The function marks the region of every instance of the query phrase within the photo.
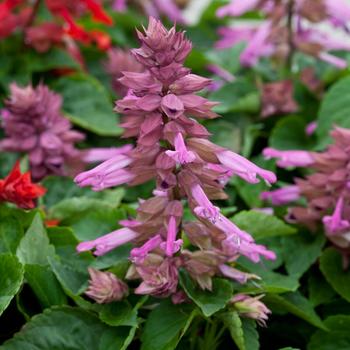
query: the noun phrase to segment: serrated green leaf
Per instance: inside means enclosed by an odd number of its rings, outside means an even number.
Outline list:
[[[318,146],[321,150],[326,145],[330,143],[331,139],[329,132],[333,127],[335,125],[346,128],[350,128],[350,77],[345,77],[333,85],[325,95],[322,101],[318,116],[317,125]]]
[[[219,317],[220,319],[228,329],[230,333],[232,338],[239,349],[240,350],[246,350],[245,342],[244,338],[244,334],[242,326],[242,322],[237,312],[235,311],[231,311],[223,313]]]
[[[8,306],[13,298],[20,288],[22,284],[24,276],[24,269],[22,264],[21,264],[16,256],[9,253],[0,254],[0,316]]]
[[[168,301],[162,301],[148,316],[141,338],[142,343],[141,350],[171,350],[175,349],[180,340],[187,330],[197,312],[191,305],[182,304],[180,305],[175,305]]]
[[[312,336],[307,348],[309,350],[346,350],[350,349],[350,315],[337,315],[328,317],[324,322],[325,326],[330,330],[327,332],[319,330],[315,332]]]
[[[322,253],[322,249],[326,241],[326,240],[323,234],[318,234],[314,235],[306,231],[292,237],[285,237],[281,240],[284,247],[284,258],[287,271],[290,275],[301,277],[316,260]],[[296,259],[294,254],[290,254],[290,252],[297,252],[298,259]]]
[[[101,136],[117,136],[121,134],[122,130],[117,124],[117,116],[113,111],[113,105],[103,85],[90,76],[83,74],[76,74],[60,78],[55,84],[55,89],[63,96],[63,110],[65,114],[72,122],[85,129],[95,133]]]
[[[50,307],[56,305],[62,305],[67,304],[67,299],[61,287],[52,271],[46,266],[36,265],[31,265],[27,264],[25,267],[25,276],[26,280],[39,300],[39,301],[43,308]]]
[[[320,261],[320,268],[323,274],[328,282],[333,288],[333,289],[349,302],[350,302],[350,271],[343,268],[342,261],[342,257],[340,253],[334,248],[327,248],[321,256]]]
[[[48,257],[54,255],[54,247],[50,243],[41,217],[39,213],[37,213],[34,218],[29,228],[20,242],[18,246],[16,254],[22,264],[29,264],[48,265],[48,260],[47,262]]]
[[[291,235],[296,233],[296,229],[286,224],[281,220],[275,216],[252,210],[250,211],[242,211],[235,215],[232,219],[233,222],[242,229],[248,232],[257,240],[264,238],[279,236]]]
[[[10,252],[15,254],[18,245],[23,236],[23,230],[19,221],[13,216],[6,216],[0,219],[0,253]]]
[[[293,293],[286,293],[282,295],[278,295],[272,294],[265,296],[263,300],[272,311],[275,309],[280,310],[287,311],[317,327],[321,329],[327,329],[326,327],[320,318],[316,313],[310,301],[297,291]]]
[[[118,302],[114,302],[109,304],[103,305],[99,313],[100,319],[104,322],[112,326],[134,326],[134,327],[138,325],[137,318],[137,309],[132,308],[132,306],[126,301],[122,301]]]
[[[80,309],[66,306],[64,307],[55,307],[51,309],[47,309],[41,314],[34,316],[19,333],[2,345],[0,349],[5,350],[25,349],[28,350],[61,350],[65,349],[76,350],[106,350],[125,349],[125,343],[131,341],[128,339],[132,329],[129,327],[112,327],[105,324],[92,314]]]
[[[188,274],[181,270],[180,277],[180,281],[182,286],[187,294],[200,308],[205,316],[208,317],[220,310],[223,309],[231,298],[233,293],[233,288],[232,284],[228,281],[223,279],[215,278],[213,280],[213,286],[212,291],[205,290],[205,291],[196,286]]]

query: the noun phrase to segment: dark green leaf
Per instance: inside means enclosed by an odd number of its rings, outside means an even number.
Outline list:
[[[267,305],[272,311],[276,310],[281,311],[287,311],[317,327],[322,329],[326,329],[325,325],[317,314],[314,310],[312,305],[308,299],[298,292],[293,293],[287,293],[280,295],[271,294],[264,297],[264,301]]]
[[[23,236],[23,230],[18,220],[13,216],[7,216],[0,219],[0,253],[8,252],[15,253],[18,245]]]
[[[67,299],[62,289],[55,276],[49,268],[45,266],[37,265],[30,265],[26,264],[25,267],[25,276],[26,280],[38,298],[43,308],[50,307],[56,305],[63,305],[67,303]]]
[[[309,350],[346,350],[350,349],[350,316],[346,315],[338,315],[334,316],[331,316],[324,321],[325,326],[330,330],[327,332],[319,330],[313,334],[307,348]]]
[[[50,245],[49,240],[44,227],[42,219],[38,212],[35,216],[31,225],[21,240],[17,249],[17,255],[22,264],[31,264],[46,265],[48,264],[47,259],[50,255],[51,257],[54,253],[54,247]]]
[[[171,350],[175,349],[178,343],[190,325],[197,312],[189,305],[182,304],[180,305],[175,305],[168,301],[163,301],[150,313],[147,319],[141,338],[142,343],[141,350]]]
[[[181,272],[180,277],[181,284],[187,294],[200,308],[205,316],[208,317],[220,310],[223,309],[231,298],[233,293],[233,286],[229,281],[222,279],[217,278],[213,280],[213,286],[212,291],[205,290],[205,291],[196,286],[187,273]]]
[[[0,254],[0,316],[8,306],[12,299],[19,290],[22,284],[24,275],[24,269],[21,263],[19,262],[17,257],[8,253],[3,253],[5,254]]]
[[[113,106],[105,88],[96,80],[90,76],[82,74],[78,74],[65,77],[59,79],[55,85],[55,89],[62,94],[64,102],[63,109],[67,117],[74,123],[83,128],[102,136],[116,136],[120,135],[122,130],[117,125],[117,117],[113,110]]]
[[[323,304],[331,302],[335,297],[336,293],[321,274],[322,273],[315,273],[313,270],[312,273],[309,277],[308,281],[309,293],[309,298],[314,307]]]
[[[253,210],[249,211],[242,211],[235,215],[232,219],[237,226],[246,231],[250,233],[254,238],[256,240],[269,237],[290,235],[296,233],[296,229],[286,224],[281,220],[277,217]]]
[[[342,257],[338,251],[334,248],[327,248],[323,253],[320,259],[320,268],[325,277],[328,282],[334,289],[338,293],[345,299],[350,303],[350,271],[343,268],[342,261]]]
[[[132,306],[126,301],[121,301],[119,302],[115,302],[108,304],[104,305],[99,313],[100,319],[106,323],[112,326],[137,326],[138,322],[137,321],[137,309],[132,308]]]
[[[16,334],[14,338],[6,342],[0,349],[7,350],[23,349],[30,350],[106,350],[125,349],[127,345],[129,335],[132,330],[130,327],[111,327],[103,323],[95,316],[87,312],[77,308],[67,307],[57,307],[45,310],[43,313],[33,317],[20,332]]]

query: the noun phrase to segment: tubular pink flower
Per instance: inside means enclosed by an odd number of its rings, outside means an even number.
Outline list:
[[[132,161],[132,159],[126,155],[120,154],[104,162],[91,170],[81,173],[74,179],[78,186],[83,187],[88,186],[92,186],[93,190],[98,191],[102,190],[106,188],[116,186],[131,181],[133,178],[135,176],[125,169]]]
[[[215,64],[211,64],[207,66],[207,68],[208,70],[224,80],[228,82],[232,82],[236,79],[234,75],[233,75],[228,71],[221,67]]]
[[[135,232],[128,228],[122,228],[117,230],[93,240],[80,243],[77,247],[77,251],[80,252],[91,250],[95,248],[94,255],[99,256],[103,255],[116,248],[135,239],[139,234]]]
[[[163,240],[159,234],[155,236],[154,236],[148,240],[145,244],[140,247],[136,248],[133,248],[130,253],[130,260],[136,263],[139,264],[143,263],[149,252],[150,252],[160,246],[160,245],[163,241]]]
[[[83,157],[83,161],[87,163],[99,162],[100,161],[105,161],[113,157],[121,154],[125,154],[132,150],[134,145],[128,144],[121,147],[99,148],[91,149],[85,152]]]
[[[195,155],[192,151],[188,151],[181,133],[177,133],[175,137],[174,143],[175,147],[175,151],[168,150],[168,151],[164,152],[176,162],[180,164],[187,164],[193,162],[195,159]]]
[[[219,8],[215,14],[219,17],[223,17],[228,15],[233,16],[240,16],[249,11],[253,10],[258,4],[260,0],[232,0],[229,4]]]
[[[177,227],[175,218],[174,216],[170,216],[168,224],[167,233],[167,238],[166,242],[161,243],[161,247],[165,252],[168,257],[170,257],[174,255],[180,248],[183,242],[181,239],[176,240],[177,231]]]
[[[308,123],[305,129],[305,133],[309,136],[313,135],[315,132],[317,128],[317,122],[315,121]]]
[[[218,32],[221,38],[215,43],[215,48],[222,49],[229,48],[241,42],[249,41],[253,37],[256,30],[256,26],[244,26],[240,27],[237,26],[233,27],[219,27]]]
[[[324,2],[326,6],[327,12],[333,22],[337,25],[338,25],[342,26],[347,25],[350,20],[350,7],[348,2],[344,0],[336,0],[338,1],[330,0],[325,0]]]
[[[260,57],[267,56],[271,55],[273,51],[273,47],[267,40],[271,30],[271,26],[270,22],[266,22],[262,24],[257,30],[255,34],[248,43],[247,47],[244,50],[241,54],[240,59],[241,64],[248,67],[253,66],[257,63]]]
[[[295,185],[290,185],[292,186],[288,186],[272,191],[266,192],[262,192],[261,195],[261,199],[264,200],[270,200],[273,205],[283,205],[298,200],[300,197],[300,191],[299,187]]]
[[[283,151],[277,150],[273,148],[266,148],[263,150],[263,154],[266,159],[278,158],[277,162],[276,162],[278,166],[282,168],[291,167],[306,167],[313,164],[314,160],[310,152],[306,151],[298,150]]]
[[[347,220],[343,220],[342,218],[344,205],[344,201],[343,197],[339,197],[334,211],[332,215],[333,216],[324,216],[322,220],[328,234],[333,235],[339,233],[344,230],[348,229],[350,226],[350,222]]]
[[[233,173],[250,183],[257,183],[260,181],[257,178],[258,175],[265,180],[266,183],[269,184],[276,182],[276,175],[272,172],[261,168],[256,165],[245,158],[234,152],[227,150],[226,150],[215,153],[222,165],[233,171]]]
[[[222,264],[218,266],[220,271],[224,276],[234,280],[242,284],[244,284],[250,279],[261,279],[256,275],[252,274],[243,272],[239,270],[225,264]]]
[[[345,69],[348,65],[347,61],[343,59],[326,52],[321,52],[318,56],[321,60],[331,64],[340,69]]]
[[[191,194],[195,201],[196,201],[197,205],[194,210],[195,214],[199,216],[200,217],[210,220],[212,222],[216,222],[217,219],[220,211],[218,207],[214,206],[207,197],[201,186],[198,184],[196,184],[192,186],[191,190]]]

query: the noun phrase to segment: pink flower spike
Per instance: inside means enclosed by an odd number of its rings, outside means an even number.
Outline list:
[[[161,243],[160,247],[164,250],[167,256],[170,257],[174,255],[180,248],[183,242],[182,239],[176,240],[177,231],[177,227],[175,218],[174,216],[170,216],[168,224],[167,233],[167,238],[166,242]]]
[[[306,151],[298,150],[283,151],[277,150],[273,148],[266,148],[263,150],[263,154],[266,159],[278,158],[277,165],[282,168],[293,167],[306,167],[313,164],[314,160],[310,152]]]
[[[121,154],[125,154],[132,150],[134,145],[128,144],[121,147],[99,148],[90,149],[84,153],[83,161],[87,163],[99,162],[100,161],[105,161],[112,158],[113,157]]]
[[[172,119],[175,119],[179,117],[184,111],[184,105],[182,101],[175,95],[173,94],[167,94],[162,98],[161,105],[162,109],[167,116]]]
[[[253,10],[258,4],[260,0],[232,0],[229,4],[222,7],[218,9],[216,13],[217,17],[222,17],[230,15],[231,16],[240,16],[249,11]]]
[[[345,220],[342,219],[342,214],[344,206],[344,201],[343,197],[339,197],[334,211],[332,215],[333,216],[325,216],[322,221],[325,226],[326,229],[328,234],[332,235],[333,234],[337,234],[342,231],[349,228],[350,226],[350,225],[349,221]]]
[[[273,205],[283,205],[298,200],[300,197],[300,192],[299,187],[295,185],[290,185],[292,186],[287,186],[273,191],[267,192],[262,192],[261,195],[261,199],[264,200],[270,200]]]
[[[80,243],[76,248],[78,252],[81,252],[91,250],[95,248],[94,255],[99,256],[103,255],[117,247],[118,247],[135,239],[139,234],[133,231],[128,228],[122,228],[117,230],[98,238],[97,239]]]
[[[258,183],[257,175],[264,179],[267,184],[269,185],[277,181],[276,175],[272,172],[261,168],[256,165],[240,155],[234,152],[228,150],[224,150],[216,154],[221,164],[233,171],[233,173],[242,178],[246,181],[250,183]]]
[[[165,152],[168,156],[172,158],[176,163],[181,164],[187,164],[193,162],[195,159],[195,155],[192,151],[188,151],[185,144],[183,137],[181,133],[177,133],[175,137],[174,143],[175,147],[175,151],[173,151],[169,150]]]
[[[135,248],[131,250],[130,255],[131,261],[137,264],[142,264],[144,260],[147,256],[149,252],[157,248],[162,242],[163,241],[160,235],[158,234],[150,239],[143,245],[141,247]]]
[[[201,186],[199,184],[195,184],[191,189],[191,193],[198,206],[194,209],[195,214],[201,217],[209,220],[213,223],[215,223],[218,217],[220,211],[218,207],[214,206],[207,197]]]

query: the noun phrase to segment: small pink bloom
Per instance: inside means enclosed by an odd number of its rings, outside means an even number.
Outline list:
[[[261,279],[256,275],[252,274],[243,272],[239,270],[225,264],[222,264],[218,266],[220,271],[224,276],[234,280],[242,284],[244,284],[250,279]]]
[[[128,292],[128,286],[114,275],[113,273],[109,272],[105,272],[89,268],[88,270],[90,275],[89,286],[85,294],[97,302],[101,304],[106,303],[110,303],[114,301],[118,301],[122,299]]]
[[[130,253],[130,257],[132,261],[138,264],[142,264],[147,256],[149,252],[150,252],[160,246],[160,245],[163,241],[160,235],[159,234],[149,239],[145,244],[140,247],[132,249]]]
[[[294,185],[290,186],[287,186],[273,191],[267,192],[262,192],[261,195],[261,199],[264,200],[270,200],[273,205],[282,205],[290,203],[290,202],[298,200],[300,197],[300,190],[298,186]]]
[[[126,0],[114,0],[112,6],[113,10],[117,11],[118,12],[125,12],[127,9]]]
[[[219,27],[218,32],[221,38],[215,43],[215,47],[219,49],[223,49],[232,47],[241,42],[245,42],[249,41],[253,37],[256,30],[256,26],[248,26],[240,27],[237,26],[233,27]]]
[[[176,221],[174,216],[170,216],[169,222],[168,223],[167,234],[167,238],[166,242],[161,243],[161,248],[165,250],[166,255],[169,257],[173,256],[180,248],[183,242],[181,239],[177,240],[176,241],[177,230],[177,226]]]
[[[270,184],[276,182],[276,175],[272,172],[261,168],[256,165],[245,158],[234,152],[228,150],[224,150],[219,152],[216,154],[218,158],[222,165],[233,171],[233,173],[242,178],[246,181],[250,183],[258,183],[259,181],[257,178],[258,175],[264,179],[267,184]]]
[[[229,4],[219,8],[216,13],[217,17],[222,17],[230,15],[231,16],[240,16],[247,12],[252,10],[258,5],[260,0],[232,0]]]
[[[164,112],[170,118],[175,119],[179,117],[184,111],[184,105],[183,103],[176,95],[172,94],[168,94],[163,97],[161,102],[161,106]]]
[[[318,56],[320,59],[326,62],[331,64],[340,69],[344,69],[347,68],[348,64],[346,60],[328,53],[326,52],[321,52]]]
[[[332,215],[333,216],[324,216],[322,221],[326,228],[328,234],[332,235],[339,233],[344,230],[348,229],[350,226],[350,222],[347,220],[343,220],[342,218],[344,206],[344,201],[343,197],[339,197],[334,211]]]
[[[317,128],[317,123],[318,122],[315,121],[311,122],[307,125],[305,129],[305,133],[309,136],[313,135]]]
[[[130,143],[121,147],[99,148],[90,149],[85,152],[83,157],[83,161],[87,163],[99,162],[100,161],[105,161],[115,156],[128,153],[129,151],[133,149],[133,147]]]
[[[214,206],[207,197],[201,186],[198,184],[196,184],[192,186],[191,191],[192,196],[195,201],[196,201],[197,205],[194,210],[195,214],[199,216],[200,217],[210,220],[212,222],[216,222],[217,219],[220,211],[218,207]]]
[[[266,148],[263,150],[263,154],[266,159],[278,158],[277,165],[282,168],[291,167],[306,167],[313,164],[314,160],[310,152],[306,151],[298,150],[283,151],[277,150],[273,148]]]
[[[179,164],[185,164],[193,162],[195,159],[195,155],[192,151],[188,151],[181,133],[177,133],[175,137],[174,143],[175,147],[175,151],[173,151],[169,150],[165,152],[166,154]]]
[[[116,186],[125,183],[129,182],[133,179],[134,175],[124,168],[131,164],[132,159],[126,155],[120,154],[104,162],[91,170],[81,173],[77,176],[74,180],[80,187],[91,186],[93,190],[98,191],[102,190],[106,188]]]
[[[99,256],[103,255],[117,247],[118,247],[135,239],[139,234],[128,228],[122,228],[117,230],[93,240],[80,243],[77,247],[77,251],[80,252],[91,250],[95,248],[94,255]]]
[[[236,79],[235,76],[230,73],[230,72],[215,64],[211,64],[207,66],[207,68],[208,70],[224,80],[225,81],[229,82],[233,82]]]

